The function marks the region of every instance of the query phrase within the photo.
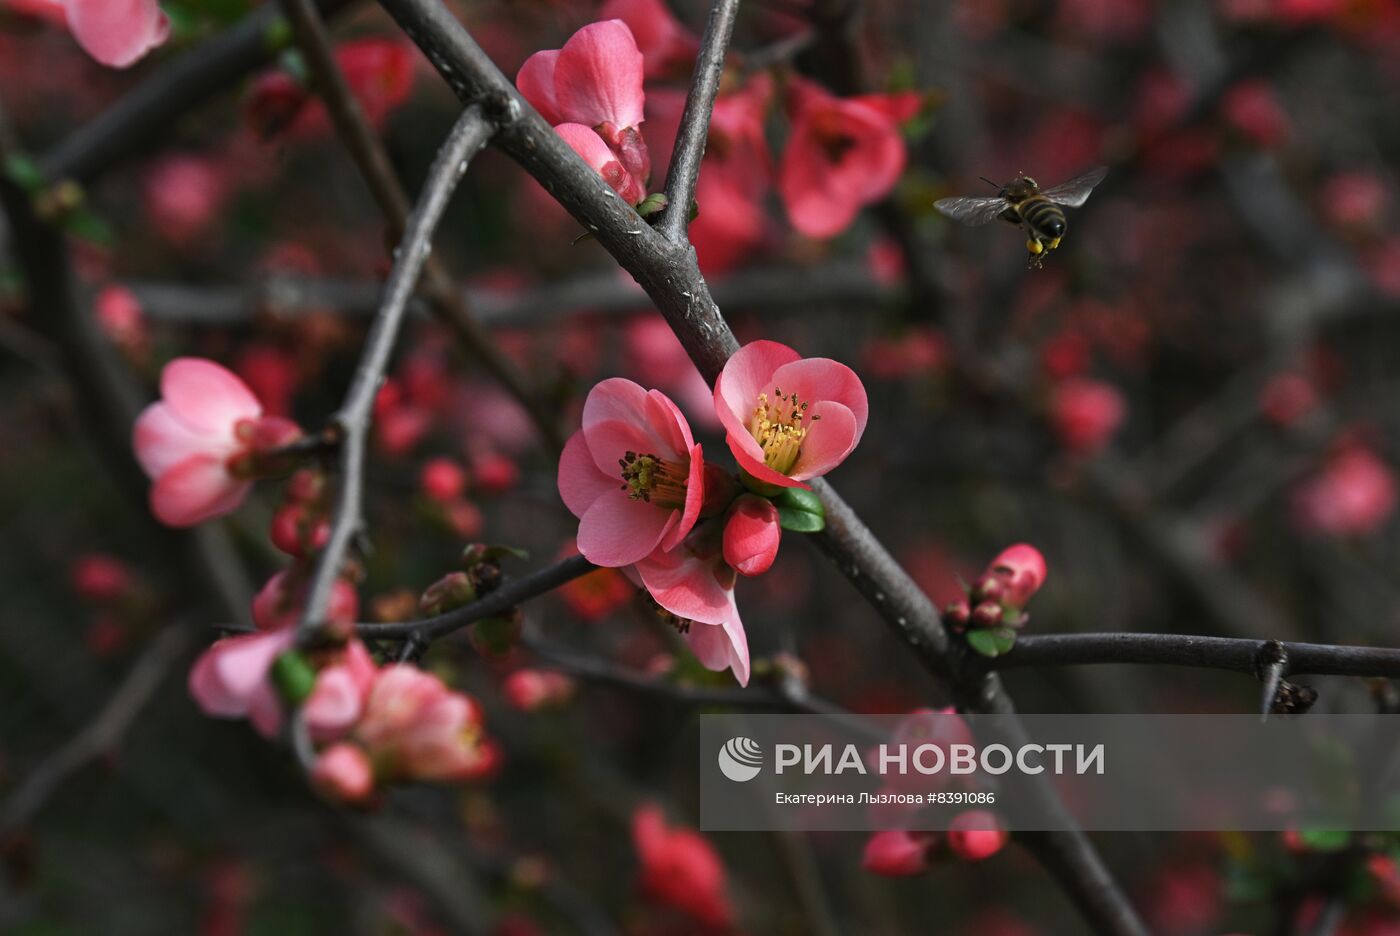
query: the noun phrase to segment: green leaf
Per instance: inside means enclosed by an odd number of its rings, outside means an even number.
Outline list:
[[[825,528],[825,510],[820,498],[809,490],[798,488],[785,488],[772,499],[778,509],[781,527],[785,530],[804,533],[817,533]]]
[[[649,219],[653,216],[665,210],[669,202],[666,196],[662,193],[654,193],[649,195],[636,205],[635,209],[639,215],[645,219]]]
[[[316,672],[308,660],[297,650],[288,650],[274,660],[271,670],[271,676],[282,697],[291,705],[298,706],[310,696],[315,686]]]
[[[1017,632],[1009,627],[995,627],[993,628],[975,628],[967,632],[967,640],[970,646],[981,655],[989,657],[996,657],[1006,653],[1011,650],[1015,643]]]

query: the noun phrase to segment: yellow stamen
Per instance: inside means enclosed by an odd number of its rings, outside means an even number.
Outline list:
[[[763,449],[765,465],[782,474],[789,474],[799,457],[802,443],[811,426],[806,426],[808,403],[799,399],[796,393],[784,395],[780,388],[774,387],[775,401],[770,404],[767,392],[760,395],[750,423],[750,432]],[[820,418],[814,415],[810,422]]]
[[[639,500],[667,509],[679,509],[685,507],[688,473],[682,465],[665,461],[652,454],[638,454],[629,450],[619,461],[621,467],[622,489],[628,491],[630,499]]]

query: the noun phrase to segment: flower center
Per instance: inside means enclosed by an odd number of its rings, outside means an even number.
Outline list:
[[[681,509],[685,506],[688,474],[684,466],[664,460],[652,454],[640,454],[629,451],[618,461],[621,468],[622,490],[628,491],[630,499],[639,500],[667,509]]]
[[[763,449],[765,465],[782,474],[788,474],[797,461],[803,441],[810,428],[810,423],[818,420],[820,416],[807,417],[808,402],[800,400],[796,393],[784,395],[780,388],[774,387],[774,399],[771,403],[767,393],[760,394],[750,422],[750,432]]]

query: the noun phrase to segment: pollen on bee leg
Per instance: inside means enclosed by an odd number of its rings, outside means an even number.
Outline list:
[[[1048,249],[1052,250],[1057,249],[1061,241],[1062,237],[1056,237],[1048,243]]]
[[[1034,238],[1032,238],[1027,240],[1026,245],[1028,250],[1031,254],[1040,255],[1044,249],[1040,241]]]

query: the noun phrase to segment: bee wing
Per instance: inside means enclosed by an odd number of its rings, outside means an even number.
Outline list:
[[[1005,200],[1000,197],[952,197],[938,200],[933,206],[943,214],[970,226],[979,226],[994,220],[1007,206]]]
[[[1078,177],[1044,191],[1040,193],[1052,201],[1068,207],[1079,207],[1083,205],[1092,191],[1107,175],[1107,167],[1100,166]]]

